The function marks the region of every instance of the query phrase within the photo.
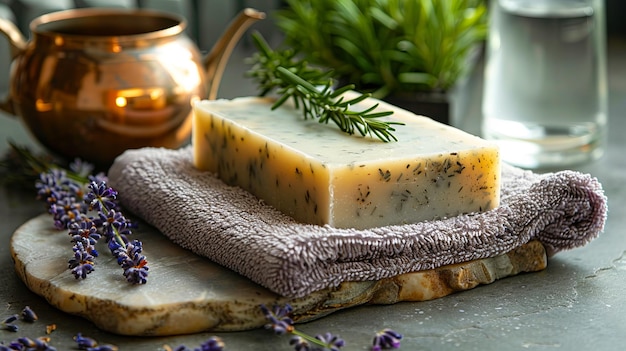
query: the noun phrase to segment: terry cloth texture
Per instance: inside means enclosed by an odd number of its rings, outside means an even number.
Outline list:
[[[341,282],[372,280],[503,254],[533,239],[541,240],[550,255],[562,250],[583,246],[600,234],[604,226],[607,211],[606,198],[600,183],[593,177],[573,171],[564,171],[542,175],[503,164],[502,176],[501,205],[491,211],[405,225],[389,226],[365,230],[345,229],[299,223],[240,188],[226,185],[212,173],[199,171],[192,165],[192,149],[187,147],[177,150],[146,148],[127,151],[115,161],[108,173],[109,184],[119,191],[119,199],[122,205],[155,227],[177,244],[222,265],[283,296],[300,297],[321,289],[338,286]]]

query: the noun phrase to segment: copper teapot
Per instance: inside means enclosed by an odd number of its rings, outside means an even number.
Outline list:
[[[35,138],[51,152],[70,160],[77,157],[106,168],[123,150],[147,146],[177,148],[188,142],[191,129],[191,102],[197,99],[215,99],[226,63],[235,45],[245,31],[253,22],[264,17],[264,13],[251,9],[245,9],[233,20],[222,36],[207,55],[203,57],[194,43],[185,35],[186,19],[173,14],[143,9],[132,10],[92,8],[68,10],[46,14],[35,19],[30,24],[31,38],[28,42],[11,21],[0,19],[0,31],[9,39],[12,62],[9,94],[6,101],[0,102],[1,109],[22,119]]]

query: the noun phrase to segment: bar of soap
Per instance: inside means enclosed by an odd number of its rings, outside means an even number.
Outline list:
[[[192,139],[195,168],[213,172],[227,184],[241,187],[300,222],[344,228],[362,229],[391,225],[413,223],[491,209],[499,205],[500,193],[500,164],[498,147],[492,143],[457,129],[371,98],[354,106],[352,110],[361,110],[379,102],[379,110],[393,110],[394,114],[387,118],[407,124],[396,128],[394,134],[399,141],[386,143],[374,137],[344,134],[333,124],[323,124],[311,119],[305,120],[300,110],[286,104],[275,110],[270,109],[274,101],[268,98],[243,97],[230,100],[199,101],[194,104],[193,130]]]

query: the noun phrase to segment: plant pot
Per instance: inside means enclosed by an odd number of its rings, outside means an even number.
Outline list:
[[[451,124],[452,106],[452,100],[449,94],[437,92],[401,92],[390,95],[383,99],[384,101],[419,115],[429,117],[439,122],[446,124]]]

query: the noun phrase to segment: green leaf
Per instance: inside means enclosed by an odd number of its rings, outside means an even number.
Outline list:
[[[388,94],[399,89],[407,90],[440,89],[451,86],[466,70],[467,58],[472,49],[487,37],[487,9],[483,0],[287,0],[287,6],[276,15],[278,25],[285,35],[285,43],[294,48],[313,64],[333,70],[336,77],[347,78],[357,84],[356,89],[365,88],[378,94]],[[427,86],[418,80],[414,83],[401,82],[400,78],[406,73],[425,73],[435,77],[435,85]]]

